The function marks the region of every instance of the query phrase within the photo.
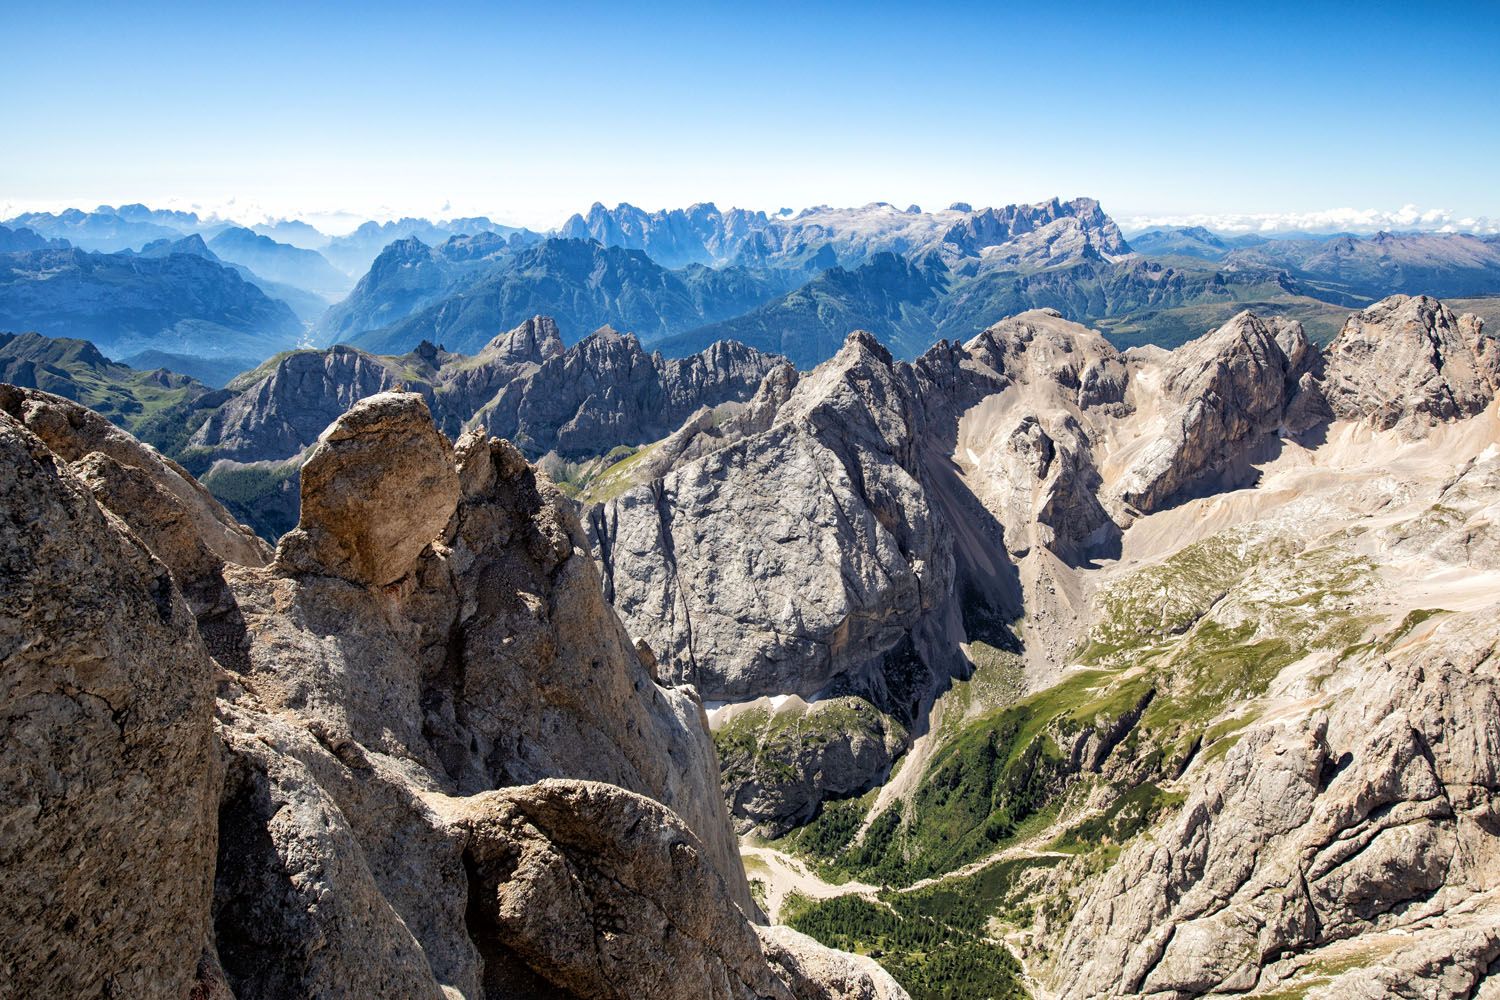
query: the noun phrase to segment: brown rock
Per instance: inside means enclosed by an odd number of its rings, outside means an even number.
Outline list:
[[[421,396],[413,393],[381,393],[362,400],[329,428],[302,467],[302,502],[299,526],[282,540],[275,560],[281,572],[330,575],[369,586],[385,586],[408,574],[421,550],[439,535],[453,513],[459,494],[449,443],[436,428]]]
[[[5,412],[0,418],[0,595],[0,860],[0,992],[19,997],[59,996],[183,997],[192,985],[209,928],[219,774],[210,720],[213,666],[198,637],[192,613],[174,586],[171,574],[122,523],[99,506],[87,488],[42,441]],[[64,421],[68,411],[37,395],[26,400]]]

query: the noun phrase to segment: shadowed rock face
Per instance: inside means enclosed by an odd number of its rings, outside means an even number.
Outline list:
[[[71,468],[12,414],[46,429],[59,450],[77,454],[98,430],[55,398],[32,392],[0,399],[0,491],[12,529],[0,534],[0,650],[7,678],[0,780],[14,837],[0,838],[1,923],[27,932],[4,937],[0,958],[21,994],[238,997],[420,997],[641,996],[660,983],[682,996],[898,999],[905,994],[878,969],[803,940],[760,933],[736,854],[700,709],[690,694],[656,685],[607,605],[572,508],[510,445],[472,433],[450,449],[416,394],[384,394],[363,402],[328,430],[303,472],[303,519],[269,566],[258,546],[245,547],[248,565],[209,559],[228,519],[210,498],[190,509],[171,492],[193,480],[142,450],[132,466],[129,437],[97,438],[113,450],[83,452]],[[138,536],[106,504],[134,505],[154,489],[180,506],[178,519]],[[222,589],[195,619],[173,577],[216,573]],[[629,912],[638,947],[625,948],[613,921]],[[187,545],[191,514],[206,526],[196,548]],[[69,789],[67,799],[38,796],[50,783]],[[172,553],[170,569],[147,545]]]
[[[403,380],[391,364],[350,347],[337,345],[324,351],[295,351],[279,359],[251,385],[231,384],[244,390],[213,413],[190,439],[189,449],[206,449],[213,457],[243,462],[284,459],[297,454],[316,440],[321,431],[362,398],[397,388]]]

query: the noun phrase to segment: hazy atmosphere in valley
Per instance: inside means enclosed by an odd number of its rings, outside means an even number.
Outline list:
[[[1500,1000],[1500,6],[1476,3],[968,4],[597,5],[0,5],[11,90],[0,123],[0,679],[0,996],[210,1000],[1291,1000]]]

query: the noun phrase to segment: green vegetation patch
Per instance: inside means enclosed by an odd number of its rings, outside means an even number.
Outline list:
[[[1030,903],[1032,879],[1028,877],[1059,864],[1062,858],[1042,856],[1005,859],[989,865],[972,874],[959,878],[945,879],[918,889],[884,892],[880,897],[901,915],[927,917],[953,929],[983,937],[991,919],[996,918],[1018,926],[1031,925],[1033,917]]]
[[[1146,781],[1124,792],[1103,812],[1074,825],[1054,840],[1050,847],[1054,850],[1075,853],[1084,853],[1101,845],[1119,845],[1146,830],[1161,814],[1180,805],[1185,798],[1181,793],[1164,791],[1154,782]]]
[[[788,783],[801,780],[798,761],[834,740],[849,740],[855,733],[876,741],[892,739],[904,742],[905,732],[899,723],[863,699],[848,696],[816,702],[804,712],[754,709],[739,713],[722,725],[714,734],[726,788],[751,779],[765,783]]]
[[[829,946],[868,956],[880,963],[916,1000],[1021,1000],[1029,995],[1024,987],[1019,963],[1003,946],[959,930],[914,911],[904,914],[860,896],[842,896],[816,902],[793,896],[784,905],[783,918],[787,924]]]

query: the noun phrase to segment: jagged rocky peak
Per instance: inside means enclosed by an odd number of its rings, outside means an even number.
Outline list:
[[[734,342],[722,342],[684,359],[665,359],[658,353],[647,353],[634,335],[604,327],[563,352],[548,357],[535,370],[507,385],[474,416],[474,424],[515,442],[528,456],[539,457],[554,452],[565,459],[592,458],[620,445],[641,445],[669,435],[699,408],[748,398],[779,359]]]
[[[1215,484],[1243,483],[1250,474],[1244,464],[1260,445],[1280,433],[1288,407],[1315,356],[1299,323],[1274,318],[1265,320],[1245,310],[1220,327],[1165,355],[1148,355],[1137,379],[1139,407],[1148,406],[1141,394],[1152,395],[1151,412],[1135,431],[1142,446],[1132,451],[1114,490],[1121,502],[1134,511],[1152,512],[1181,499],[1186,493]]]
[[[694,683],[707,698],[739,698],[791,691],[811,695],[837,675],[884,653],[945,589],[937,580],[945,572],[920,486],[894,457],[910,451],[909,398],[889,352],[867,333],[854,332],[836,356],[806,375],[777,368],[748,407],[743,433],[713,452],[666,472],[661,480],[629,490],[590,516],[616,605],[631,628],[655,650],[664,675]]]
[[[1437,300],[1424,296],[1396,295],[1351,316],[1327,350],[1321,388],[1334,417],[1367,421],[1381,430],[1399,426],[1416,435],[1432,423],[1451,420],[1481,412],[1492,402],[1500,388],[1495,341],[1483,335],[1481,319],[1471,315],[1458,316]]]
[[[487,345],[477,357],[515,363],[540,363],[564,352],[565,348],[556,322],[550,317],[537,315],[533,317],[514,329],[498,336]]]
[[[1029,310],[995,324],[963,346],[972,359],[983,363],[1010,380],[1026,384],[1057,387],[1066,391],[1059,401],[1084,409],[1124,403],[1129,377],[1124,357],[1098,332],[1064,318],[1056,309]]]
[[[238,394],[212,413],[191,437],[188,448],[200,450],[213,458],[247,462],[288,459],[309,446],[327,426],[363,398],[400,387],[424,389],[442,355],[434,351],[431,361],[416,354],[409,356],[410,364],[368,354],[345,344],[324,349],[291,351],[234,380],[228,387]]]

